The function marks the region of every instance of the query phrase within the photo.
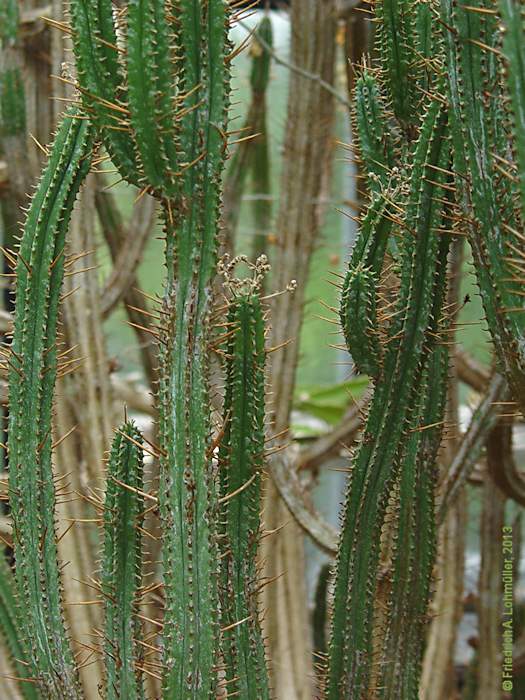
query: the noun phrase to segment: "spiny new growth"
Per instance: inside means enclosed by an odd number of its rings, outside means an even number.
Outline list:
[[[111,700],[122,698],[137,700],[143,697],[142,662],[145,648],[141,645],[141,625],[137,615],[139,611],[143,553],[141,529],[144,517],[142,436],[132,421],[125,423],[115,435],[108,464],[106,493],[104,508],[104,544],[102,562],[101,591],[104,597],[104,653],[106,681],[105,697]]]
[[[66,114],[57,132],[47,165],[30,206],[16,261],[16,306],[13,339],[9,354],[9,421],[8,440],[10,501],[13,523],[18,604],[24,612],[20,615],[26,652],[30,659],[33,676],[43,697],[79,698],[77,671],[64,625],[54,519],[55,489],[51,463],[52,441],[52,404],[58,361],[56,348],[59,299],[64,272],[64,255],[65,237],[76,196],[89,169],[92,147],[90,123],[71,109]]]
[[[391,171],[395,164],[394,146],[386,109],[378,81],[366,68],[356,83],[354,98],[355,105],[353,118],[355,131],[358,137],[359,151],[367,181],[369,191],[375,191],[388,184]]]
[[[224,430],[219,449],[220,488],[221,618],[225,672],[228,694],[247,700],[251,698],[270,699],[269,683],[257,596],[260,587],[257,554],[260,533],[261,485],[265,445],[265,321],[257,289],[267,268],[265,257],[261,256],[255,266],[255,279],[248,281],[229,280],[228,284],[233,293],[228,312],[225,330],[226,385],[224,403]],[[237,263],[237,259],[225,264],[225,272]]]
[[[524,6],[510,0],[501,3],[501,18],[498,12],[498,4],[492,0],[480,0],[464,5],[441,0],[441,17],[446,49],[451,128],[453,140],[456,186],[461,195],[464,214],[470,220],[469,237],[486,318],[500,364],[506,376],[515,399],[525,408],[525,318],[522,289],[525,269],[524,240],[525,204],[525,126],[523,118],[523,106],[525,79],[523,72]]]

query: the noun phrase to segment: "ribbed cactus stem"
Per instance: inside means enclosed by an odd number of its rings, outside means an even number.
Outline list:
[[[515,152],[518,169],[517,175],[520,185],[521,209],[522,221],[525,221],[525,6],[518,0],[499,0],[499,4],[503,21],[503,49],[506,61],[507,84],[512,106],[512,129],[514,136]]]
[[[104,139],[104,143],[115,165],[119,170],[123,178],[134,184],[139,184],[140,176],[135,150],[135,146],[130,133],[129,112],[126,104],[125,81],[119,55],[113,3],[109,0],[71,0],[70,5],[71,22],[73,30],[73,43],[76,61],[77,76],[85,108]]]
[[[162,340],[159,402],[161,461],[160,503],[163,526],[163,557],[165,594],[163,691],[166,698],[208,700],[217,683],[216,665],[219,630],[217,614],[219,564],[216,543],[216,497],[210,446],[211,429],[208,387],[211,293],[217,257],[221,176],[225,155],[226,114],[228,103],[228,70],[226,61],[228,21],[227,5],[221,0],[211,0],[203,4],[182,0],[178,5],[177,23],[181,52],[181,84],[186,96],[185,111],[181,118],[179,139],[183,169],[180,185],[182,209],[179,221],[175,224],[174,207],[166,206],[167,261],[168,281],[165,301],[166,325]]]
[[[263,638],[260,625],[258,600],[259,576],[257,557],[260,530],[261,486],[265,440],[265,400],[264,396],[265,326],[260,301],[257,295],[249,292],[233,298],[227,319],[226,372],[226,387],[224,405],[225,427],[219,453],[222,510],[220,547],[221,551],[221,596],[224,661],[228,693],[242,700],[258,699],[269,700],[270,694]]]
[[[172,197],[176,191],[175,176],[178,168],[175,138],[175,121],[172,114],[176,111],[175,88],[169,41],[171,28],[168,22],[166,3],[162,0],[132,0],[128,3],[127,26],[127,56],[128,104],[131,125],[141,168],[141,183],[153,191]]]
[[[0,557],[0,637],[3,642],[3,649],[6,649],[9,655],[9,659],[16,676],[21,679],[19,686],[25,700],[38,700],[37,691],[31,675],[31,671],[25,646],[20,635],[22,626],[18,617],[19,610],[16,601],[15,583],[13,574],[5,559],[3,553]]]
[[[374,196],[361,223],[359,235],[354,246],[347,272],[343,284],[340,311],[340,320],[347,346],[358,371],[377,377],[381,371],[383,351],[381,346],[377,313],[377,299],[380,275],[393,223],[393,218],[383,192]]]
[[[109,700],[125,699],[138,700],[143,697],[142,664],[145,648],[141,643],[141,626],[138,616],[140,604],[140,591],[142,579],[142,562],[143,558],[141,529],[144,517],[142,436],[132,421],[127,423],[115,434],[108,465],[106,493],[104,507],[104,545],[102,561],[101,589],[104,597],[104,650],[106,681],[105,697]]]
[[[412,0],[380,0],[375,5],[375,10],[378,22],[376,33],[377,45],[381,60],[381,64],[388,93],[391,97],[393,112],[398,121],[406,128],[418,117],[415,109],[419,99],[415,89],[416,83],[411,73],[415,57],[414,45],[415,39],[415,15],[412,5]]]
[[[76,669],[63,618],[54,518],[55,492],[51,461],[52,443],[52,402],[57,371],[57,329],[60,292],[64,271],[65,236],[76,196],[89,169],[92,144],[90,123],[70,110],[65,116],[57,132],[47,165],[32,201],[18,252],[16,269],[17,279],[15,321],[9,364],[9,399],[10,403],[8,436],[10,500],[13,519],[18,601],[23,610],[24,635],[30,656],[33,676],[38,680],[41,695],[51,698],[79,698]]]
[[[370,686],[372,670],[375,678],[378,672],[373,664],[389,662],[372,658],[374,617],[377,613],[375,591],[377,581],[382,529],[390,496],[405,468],[404,460],[414,422],[413,410],[436,331],[436,300],[442,300],[445,283],[444,271],[448,248],[447,236],[439,235],[444,213],[445,174],[449,157],[446,112],[438,102],[431,102],[423,121],[417,145],[412,155],[410,181],[401,228],[400,290],[380,372],[378,377],[362,443],[353,465],[346,502],[337,562],[326,698],[336,700],[342,697],[369,697],[374,689]]]
[[[392,700],[417,697],[432,572],[435,560],[436,540],[435,515],[435,490],[437,478],[436,456],[441,442],[446,395],[448,366],[447,346],[443,345],[434,349],[422,377],[409,428],[410,436],[407,443],[396,491],[396,500],[392,507],[392,521],[386,525],[388,533],[394,524],[395,529],[389,552],[390,570],[387,576],[388,595],[386,609],[381,611],[384,629],[378,677],[378,697]]]
[[[457,184],[465,213],[473,219],[469,234],[478,283],[488,325],[500,365],[504,371],[515,400],[525,407],[525,317],[522,291],[524,256],[523,252],[522,215],[516,206],[523,177],[518,165],[518,178],[511,172],[515,166],[507,160],[512,150],[506,125],[508,117],[505,98],[499,78],[501,69],[497,55],[499,36],[495,4],[492,0],[479,0],[468,6],[460,6],[448,0],[441,0],[441,14],[446,46],[450,113],[454,150],[454,161]],[[505,15],[515,21],[508,29],[514,38],[522,21],[522,14]],[[519,127],[516,139],[516,150],[520,153]],[[511,80],[513,94],[520,90]]]
[[[387,184],[390,178],[390,172],[394,164],[394,148],[392,136],[390,132],[387,112],[377,79],[365,70],[356,83],[355,92],[354,125],[357,135],[362,168],[367,179],[368,188],[373,191],[380,189],[381,185]]]
[[[163,204],[166,236],[166,287],[161,334],[161,365],[158,397],[161,468],[159,494],[163,531],[163,559],[165,600],[163,650],[163,693],[166,698],[208,699],[215,689],[219,627],[216,615],[218,574],[215,527],[216,497],[210,448],[211,425],[208,390],[211,295],[217,256],[221,178],[226,152],[229,69],[228,4],[225,0],[130,0],[125,14],[114,14],[111,0],[72,0],[71,10],[78,79],[86,108],[103,136],[106,147],[124,179],[154,194]]]

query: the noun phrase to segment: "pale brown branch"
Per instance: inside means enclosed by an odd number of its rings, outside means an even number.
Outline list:
[[[505,495],[495,487],[488,473],[484,473],[483,508],[480,520],[481,534],[480,540],[481,560],[478,588],[478,654],[477,673],[478,687],[483,689],[483,700],[499,700],[501,696],[501,644],[502,592],[501,573],[503,569],[503,559],[501,535],[505,519]],[[493,469],[492,460],[501,460],[496,453],[500,444],[499,426],[496,426],[488,436],[487,442],[489,470]]]
[[[302,486],[298,476],[294,454],[294,445],[287,449],[277,453],[270,458],[269,463],[271,475],[279,493],[288,508],[294,519],[308,536],[324,551],[332,555],[336,554],[339,535],[337,530],[326,521],[315,508],[308,495]]]
[[[126,405],[129,409],[152,416],[155,414],[152,396],[146,388],[141,388],[117,374],[111,374],[111,382],[115,397],[122,403]]]
[[[246,30],[255,36],[263,49],[268,52],[275,62],[300,76],[318,84],[322,89],[332,95],[340,103],[350,110],[353,109],[352,103],[331,84],[325,80],[320,75],[309,71],[290,61],[285,60],[278,54],[272,48],[260,35],[257,30],[253,30],[245,23],[241,19],[236,22]]]
[[[496,374],[492,379],[485,395],[472,416],[470,424],[448,469],[441,491],[443,495],[439,510],[438,522],[443,523],[447,512],[456,499],[461,487],[465,483],[475,466],[482,448],[489,432],[493,427],[497,419],[498,411],[495,402],[501,401],[506,394],[507,390],[506,382],[501,376]]]
[[[103,285],[101,304],[102,317],[106,319],[132,288],[137,286],[137,268],[142,259],[145,247],[150,237],[156,221],[157,212],[154,199],[146,195],[135,202],[129,225],[118,237],[118,249],[116,241],[112,244],[108,241],[113,260],[113,269]]]
[[[355,441],[356,435],[362,426],[363,422],[363,415],[370,400],[371,396],[371,392],[366,392],[366,394],[352,405],[347,411],[340,422],[329,434],[319,437],[307,451],[300,457],[299,470],[315,470],[343,448]]]
[[[512,440],[512,424],[501,421],[492,431],[487,444],[487,459],[489,475],[494,483],[505,496],[512,499],[520,505],[525,506],[525,476],[518,468],[514,458]]]
[[[459,347],[457,347],[455,353],[455,365],[458,377],[462,382],[468,385],[480,393],[485,390],[490,380],[490,370],[480,363],[467,352]]]
[[[138,339],[145,374],[150,384],[156,380],[157,353],[150,332],[151,321],[148,312],[146,300],[137,289],[138,285],[136,274],[124,276],[126,289],[121,288],[126,308],[126,312]],[[101,188],[96,191],[95,202],[102,230],[114,262],[118,259],[123,249],[128,246],[130,233],[123,223],[121,213],[111,192]],[[144,244],[147,237],[146,233],[154,223],[146,214],[152,203],[145,203],[146,195],[135,205],[140,213],[140,231],[139,236]],[[154,217],[154,212],[150,209],[149,216]],[[143,313],[138,309],[145,309]]]

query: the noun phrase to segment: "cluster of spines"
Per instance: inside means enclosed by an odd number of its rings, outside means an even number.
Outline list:
[[[464,214],[471,219],[469,237],[487,322],[500,364],[505,373],[514,396],[523,408],[525,392],[525,316],[521,289],[525,267],[525,256],[523,252],[523,216],[520,210],[520,185],[523,181],[522,161],[514,162],[513,148],[520,154],[520,135],[519,126],[511,140],[512,129],[507,128],[510,111],[502,74],[501,49],[502,34],[496,4],[491,0],[478,0],[468,6],[457,5],[447,0],[441,0],[441,16],[446,48],[451,130],[453,140],[456,186],[461,195]],[[512,3],[501,6],[512,11],[504,14],[504,19],[511,22],[504,33],[514,38],[523,34],[523,13],[513,11]],[[513,60],[508,62],[509,77],[519,75],[520,69]],[[518,87],[511,77],[511,104],[515,106]],[[515,56],[515,42],[511,48],[507,37],[506,43],[510,57]]]
[[[104,537],[100,588],[104,599],[104,639],[105,697],[112,700],[125,697],[134,700],[143,699],[142,663],[145,648],[141,645],[141,624],[138,616],[141,598],[143,548],[142,543],[142,526],[144,518],[143,477],[143,455],[142,436],[132,421],[127,421],[117,433],[114,438],[108,463],[103,525]]]
[[[67,636],[63,616],[54,519],[55,487],[51,464],[52,442],[52,403],[58,363],[57,350],[58,309],[64,269],[65,236],[76,196],[90,166],[92,144],[90,123],[74,111],[68,111],[57,132],[48,163],[31,203],[19,248],[16,265],[17,286],[14,331],[9,356],[9,397],[10,403],[8,436],[10,501],[13,519],[18,603],[23,606],[24,634],[34,676],[42,693],[49,697],[79,698],[79,691],[76,667]]]
[[[224,403],[224,430],[219,450],[220,488],[221,511],[220,515],[221,589],[221,625],[223,632],[223,649],[227,694],[245,700],[252,698],[269,700],[270,692],[263,637],[260,625],[258,599],[259,580],[257,558],[260,531],[261,485],[265,445],[265,322],[260,300],[256,293],[245,293],[231,300],[225,331],[227,338],[225,350],[226,364],[226,383]]]
[[[400,289],[385,343],[384,355],[361,446],[353,464],[345,507],[336,571],[331,640],[326,685],[326,697],[330,700],[344,696],[365,697],[373,691],[386,698],[389,690],[377,681],[390,661],[387,657],[373,658],[375,647],[373,636],[377,580],[382,529],[388,517],[390,501],[394,492],[403,489],[404,502],[395,504],[394,519],[399,523],[411,513],[413,504],[410,492],[405,493],[406,457],[412,433],[423,417],[415,414],[416,398],[437,337],[436,328],[446,282],[445,273],[449,236],[441,235],[445,205],[450,148],[447,136],[447,113],[440,100],[430,101],[420,128],[418,140],[403,168],[409,175],[409,184],[399,203],[405,211],[394,228],[401,243],[399,263]],[[396,573],[396,580],[411,573],[409,568]],[[414,537],[413,521],[407,521],[409,537]],[[426,604],[425,595],[422,600],[413,601],[414,607]],[[407,641],[397,635],[398,642],[406,647]],[[349,325],[346,335],[352,337]],[[364,245],[358,238],[357,247]],[[389,617],[386,624],[393,625]]]

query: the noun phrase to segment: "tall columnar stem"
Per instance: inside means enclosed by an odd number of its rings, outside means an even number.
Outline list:
[[[517,175],[519,182],[522,221],[525,221],[525,9],[522,2],[518,0],[499,0],[499,6],[504,24],[503,43],[508,90],[511,101],[511,126],[515,141],[515,152],[518,169]]]
[[[225,331],[229,337],[227,343],[227,373],[224,406],[225,429],[219,453],[222,510],[223,510],[220,545],[221,553],[221,621],[224,632],[224,653],[228,694],[236,694],[242,700],[254,698],[269,700],[270,692],[258,602],[259,572],[257,564],[257,552],[260,532],[261,486],[265,440],[265,409],[264,390],[265,338],[263,314],[259,298],[255,294],[247,293],[232,300]]]
[[[104,142],[123,178],[156,196],[164,207],[167,279],[160,333],[161,351],[158,400],[161,467],[159,497],[163,529],[163,557],[165,598],[163,652],[164,669],[163,680],[165,698],[210,698],[216,685],[218,626],[216,614],[218,565],[215,533],[216,501],[214,475],[209,447],[211,429],[207,374],[210,339],[211,284],[216,267],[221,176],[227,146],[228,68],[228,8],[225,0],[130,0],[125,17],[114,14],[111,0],[72,0],[72,12],[78,76],[84,104],[104,138]]]
[[[445,176],[449,158],[446,112],[440,102],[430,102],[410,164],[411,172],[402,220],[397,223],[401,228],[400,290],[382,361],[375,382],[375,391],[362,443],[353,465],[347,497],[337,563],[327,688],[327,699],[334,700],[343,697],[369,697],[374,691],[388,698],[388,693],[405,692],[409,684],[418,683],[411,674],[404,679],[399,676],[401,663],[395,665],[395,684],[392,679],[387,687],[373,686],[384,673],[388,675],[389,653],[373,660],[372,647],[378,570],[382,528],[385,522],[391,493],[399,490],[401,500],[393,506],[393,516],[397,521],[397,539],[408,537],[405,550],[393,544],[393,568],[391,574],[393,591],[402,584],[403,577],[412,575],[414,565],[399,558],[406,555],[410,558],[420,545],[419,561],[427,560],[422,595],[414,594],[412,614],[420,615],[425,604],[433,552],[433,540],[416,541],[417,535],[411,518],[415,517],[413,483],[408,475],[422,445],[414,444],[413,431],[422,428],[429,410],[437,410],[432,394],[437,379],[428,380],[429,409],[417,401],[439,328],[445,285],[448,236],[438,235],[446,208],[442,203],[446,191]],[[386,645],[392,644],[400,655],[408,655],[410,644],[407,625],[402,635],[393,615],[387,616]],[[432,441],[427,460],[419,466],[418,480],[429,481],[425,496],[431,509],[432,462],[435,457],[436,441]]]
[[[55,492],[51,462],[52,440],[52,401],[58,362],[56,347],[59,299],[64,270],[65,235],[77,193],[89,169],[92,144],[90,124],[81,116],[68,111],[58,130],[48,163],[29,210],[17,258],[17,289],[14,331],[9,363],[10,406],[9,423],[9,454],[11,503],[14,527],[14,545],[19,605],[23,606],[24,636],[31,659],[32,670],[43,696],[51,698],[79,698],[76,668],[64,626],[54,520]]]
[[[524,256],[523,251],[523,213],[516,203],[523,188],[523,154],[520,121],[520,65],[515,43],[516,35],[523,35],[523,20],[510,3],[504,6],[510,37],[505,41],[510,60],[509,65],[512,105],[519,110],[515,115],[516,136],[512,144],[506,126],[508,117],[500,75],[499,43],[500,37],[495,3],[491,0],[479,0],[468,6],[457,5],[449,0],[441,0],[441,16],[446,48],[450,114],[457,185],[465,214],[471,218],[469,237],[487,322],[500,364],[506,376],[515,400],[525,408],[525,317],[522,292]],[[518,176],[513,173],[513,143],[518,155]]]
[[[180,185],[182,208],[179,216],[171,202],[165,204],[168,280],[165,304],[167,319],[163,341],[159,397],[161,464],[160,501],[164,532],[163,549],[165,597],[164,637],[164,697],[180,699],[209,699],[215,686],[218,636],[217,603],[216,496],[210,449],[211,432],[208,381],[208,359],[211,334],[209,319],[211,308],[211,286],[216,265],[221,173],[225,155],[226,112],[228,103],[228,72],[226,67],[227,35],[227,9],[223,0],[214,0],[201,4],[184,0],[179,5],[178,30],[183,49],[181,61],[181,88],[186,97],[185,110],[180,122],[180,144],[183,169]]]

